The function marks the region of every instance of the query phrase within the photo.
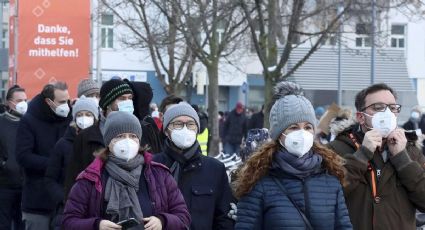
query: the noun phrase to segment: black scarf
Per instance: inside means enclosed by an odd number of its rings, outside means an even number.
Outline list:
[[[174,161],[171,165],[170,170],[173,176],[177,183],[179,182],[179,181],[181,170],[188,161],[194,158],[199,156],[200,153],[199,144],[196,140],[193,146],[189,148],[184,150],[180,150],[172,144],[170,140],[168,138],[165,143],[165,153]]]

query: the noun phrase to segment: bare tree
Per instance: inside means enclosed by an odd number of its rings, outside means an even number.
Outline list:
[[[327,39],[336,35],[340,24],[353,18],[359,21],[370,16],[371,6],[371,1],[361,0],[314,0],[310,1],[302,0],[240,0],[242,10],[245,14],[251,33],[251,38],[257,54],[263,68],[263,73],[265,81],[265,102],[266,106],[265,117],[268,117],[271,106],[273,102],[273,86],[278,82],[284,80],[290,76],[301,66],[307,61],[309,57],[325,43]],[[407,0],[393,1],[377,0],[376,8],[378,12],[385,12],[392,8],[400,8],[404,6],[419,4],[420,1],[411,1]],[[292,51],[307,41],[309,44],[309,51],[290,68],[288,66],[288,62]],[[265,127],[269,126],[268,119],[265,119]],[[415,9],[415,7],[410,7],[408,13]]]
[[[172,11],[172,8],[158,9],[155,4],[148,0],[102,0],[103,5],[118,18],[118,26],[122,26],[126,29],[126,33],[120,38],[121,43],[127,47],[147,50],[152,61],[157,77],[167,94],[179,94],[184,88],[188,79],[191,77],[192,71],[195,61],[195,57],[191,49],[186,43],[182,34],[176,29],[179,25],[179,11]],[[162,10],[166,11],[168,17],[164,17]]]
[[[209,154],[212,155],[218,154],[219,139],[218,124],[218,74],[219,62],[221,58],[229,56],[239,45],[237,40],[243,32],[248,28],[244,26],[245,20],[239,9],[237,1],[215,0],[152,0],[167,18],[182,34],[186,43],[195,57],[205,66],[208,76],[208,94],[209,136]],[[169,12],[175,12],[179,17],[174,21],[173,15]]]

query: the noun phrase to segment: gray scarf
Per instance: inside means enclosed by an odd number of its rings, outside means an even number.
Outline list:
[[[129,218],[135,218],[143,224],[143,215],[138,198],[137,193],[139,186],[139,180],[142,173],[144,161],[143,155],[138,154],[136,157],[127,162],[127,161],[111,156],[107,162],[105,168],[110,175],[106,183],[105,192],[104,196],[107,203],[106,213],[112,216],[112,221],[116,222],[128,219]]]
[[[300,158],[290,153],[286,149],[281,148],[274,156],[274,160],[272,164],[272,168],[277,168],[284,171],[286,174],[300,178],[304,178],[321,171],[321,167],[322,157],[311,150]]]

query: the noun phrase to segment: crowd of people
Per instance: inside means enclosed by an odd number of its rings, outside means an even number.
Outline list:
[[[99,229],[196,230],[221,229],[417,229],[416,213],[425,211],[425,158],[422,149],[425,130],[425,116],[419,108],[413,108],[409,121],[399,128],[397,118],[402,108],[397,102],[396,91],[384,84],[374,84],[360,91],[353,100],[356,112],[331,106],[319,119],[311,102],[305,97],[299,85],[285,81],[276,84],[269,117],[264,118],[265,108],[249,116],[241,102],[229,113],[219,112],[219,134],[224,154],[208,153],[209,138],[208,117],[203,110],[174,95],[167,96],[159,106],[152,103],[153,93],[150,84],[112,78],[100,87],[93,80],[85,79],[78,86],[78,98],[71,101],[66,82],[57,82],[46,85],[34,98],[28,99],[24,89],[15,84],[7,92],[4,112],[0,116],[0,230]],[[242,158],[243,162],[229,177],[222,159],[232,154]],[[263,127],[264,119],[269,119],[270,130]]]

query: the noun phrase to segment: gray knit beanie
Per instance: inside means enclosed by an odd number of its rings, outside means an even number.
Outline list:
[[[308,122],[312,124],[316,130],[317,121],[315,115],[314,109],[311,103],[308,99],[303,96],[303,92],[299,85],[291,82],[283,81],[276,85],[275,89],[275,93],[273,98],[276,100],[271,109],[269,118],[270,126],[270,135],[273,140],[277,140],[283,131],[287,129],[291,124],[302,122]]]
[[[79,97],[83,96],[81,95],[87,96],[94,93],[100,93],[100,89],[98,85],[94,80],[90,79],[84,79],[78,84],[77,95]]]
[[[192,117],[195,121],[198,127],[198,133],[200,130],[200,124],[199,117],[197,113],[193,107],[186,102],[181,102],[178,104],[176,104],[169,107],[164,114],[163,119],[163,130],[167,130],[166,129],[171,121],[177,117],[182,116],[187,116]]]
[[[96,103],[94,99],[90,98],[88,98],[83,95],[77,100],[72,108],[72,114],[74,121],[76,118],[76,114],[81,111],[88,111],[93,114],[94,117],[97,121],[99,117],[99,108]]]
[[[141,125],[139,121],[136,116],[127,112],[119,111],[114,111],[107,116],[103,131],[103,138],[105,146],[109,146],[111,140],[121,134],[128,133],[136,134],[140,142],[142,135],[142,130]]]

